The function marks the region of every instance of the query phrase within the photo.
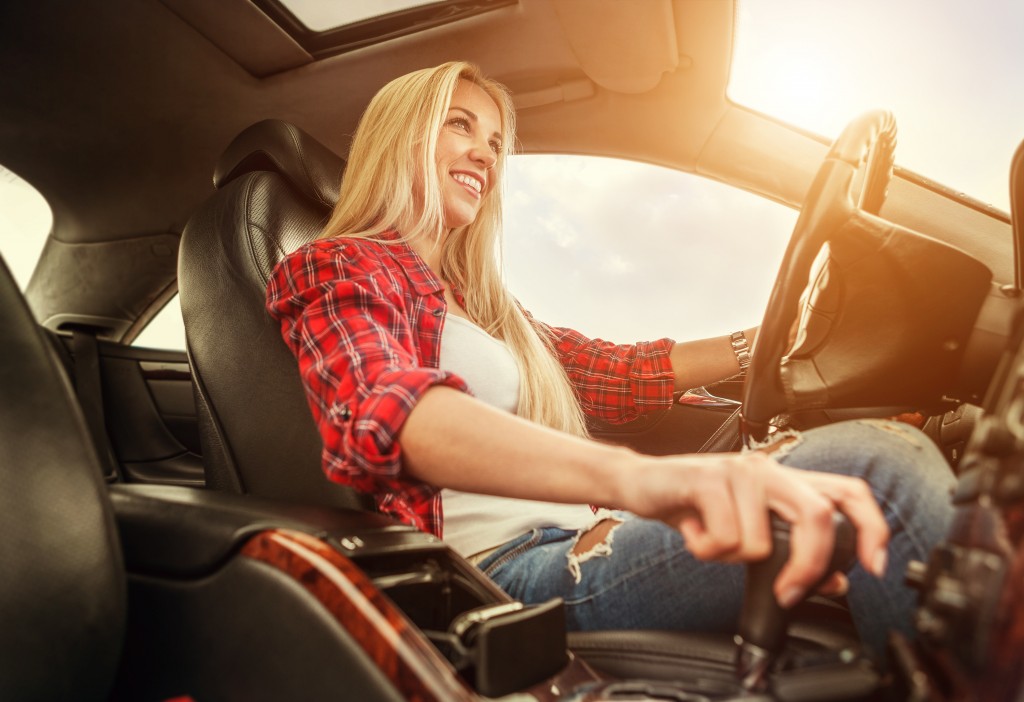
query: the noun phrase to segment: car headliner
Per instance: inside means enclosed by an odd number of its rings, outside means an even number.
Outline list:
[[[519,151],[618,155],[708,176],[798,206],[825,151],[825,141],[731,102],[726,96],[734,26],[734,3],[717,0],[650,0],[639,4],[612,0],[520,0],[518,4],[325,59],[315,61],[247,0],[83,0],[73,3],[39,0],[31,3],[5,3],[0,16],[0,162],[39,189],[54,211],[53,231],[27,293],[36,314],[49,327],[77,319],[117,319],[107,336],[130,339],[174,291],[177,239],[192,209],[212,192],[211,172],[219,153],[239,131],[262,118],[274,117],[293,122],[343,155],[364,105],[383,82],[411,70],[453,59],[469,59],[514,90],[519,111]],[[1011,280],[1006,216],[909,176],[894,181],[886,215],[967,249],[990,265],[1000,280]]]

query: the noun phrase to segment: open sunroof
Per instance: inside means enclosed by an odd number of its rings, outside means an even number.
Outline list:
[[[308,52],[317,59],[341,53],[385,40],[448,23],[510,5],[516,4],[516,0],[344,0],[253,0],[254,4],[274,20]]]
[[[281,0],[281,4],[286,8],[311,31],[321,32],[379,17],[437,3],[433,0],[347,0],[343,2],[331,2],[323,0]]]

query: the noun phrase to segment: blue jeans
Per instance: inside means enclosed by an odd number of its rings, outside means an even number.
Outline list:
[[[539,603],[558,596],[565,600],[569,630],[652,629],[735,632],[742,600],[744,572],[742,566],[700,561],[689,553],[682,535],[659,521],[642,519],[627,513],[614,515],[623,520],[604,541],[611,547],[580,561],[571,556],[577,532],[556,528],[534,529],[499,548],[480,563],[480,568],[511,596],[526,603]],[[808,430],[773,456],[788,466],[862,477],[870,486],[892,531],[887,574],[880,581],[857,565],[849,572],[850,588],[847,598],[854,622],[865,645],[882,654],[888,630],[897,629],[909,634],[917,594],[903,584],[904,573],[910,560],[926,560],[931,547],[944,536],[953,514],[949,495],[955,481],[952,471],[930,439],[911,426],[883,420],[856,420]]]

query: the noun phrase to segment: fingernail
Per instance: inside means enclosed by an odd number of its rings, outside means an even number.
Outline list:
[[[799,603],[803,595],[803,592],[801,588],[793,586],[785,590],[778,599],[779,605],[784,609],[788,609]]]
[[[883,548],[876,552],[872,565],[872,569],[875,576],[880,578],[884,576],[886,571],[888,558],[887,551]]]

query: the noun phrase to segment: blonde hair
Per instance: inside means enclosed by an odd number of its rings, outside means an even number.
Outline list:
[[[542,337],[505,286],[501,270],[502,182],[505,160],[515,139],[514,110],[509,92],[503,85],[485,78],[475,64],[452,62],[404,75],[385,85],[371,100],[355,133],[337,203],[320,238],[343,237],[376,238],[387,232],[397,231],[405,242],[426,236],[435,241],[444,224],[441,183],[435,160],[437,137],[447,116],[453,94],[461,79],[478,85],[495,102],[501,114],[501,148],[491,174],[493,184],[483,199],[477,217],[470,224],[452,230],[441,243],[439,276],[464,293],[465,308],[471,319],[494,337],[508,344],[520,367],[519,416],[558,430],[582,436],[587,434],[580,403],[546,336]]]

